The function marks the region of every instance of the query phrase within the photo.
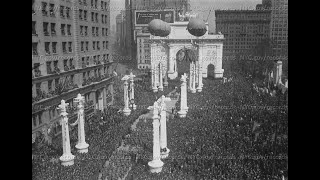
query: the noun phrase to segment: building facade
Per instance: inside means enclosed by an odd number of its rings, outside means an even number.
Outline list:
[[[273,50],[275,55],[287,55],[288,51],[288,0],[272,0],[271,8],[271,12],[270,37],[272,40],[274,44],[274,46]]]
[[[102,109],[109,104],[113,104],[113,79],[112,74],[113,70],[111,57],[109,47],[110,11],[110,0],[63,0],[59,1],[41,0],[33,0],[32,3],[32,133],[38,131],[48,124],[54,124],[54,134],[60,134],[59,122],[60,116],[56,108],[60,104],[62,99],[69,103],[70,107],[74,107],[73,99],[80,93],[85,96],[86,104],[85,113],[88,118],[96,109]],[[77,118],[74,110],[69,108],[69,119]]]
[[[254,48],[257,45],[264,39],[268,39],[270,35],[270,27],[271,15],[270,10],[215,10],[216,24],[216,31],[220,32],[224,35],[225,39],[224,46],[224,53],[229,55],[238,53],[243,52],[247,52]]]

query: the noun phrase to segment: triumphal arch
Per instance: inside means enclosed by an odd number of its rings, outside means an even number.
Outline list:
[[[211,63],[214,68],[214,78],[222,78],[224,70],[222,68],[222,55],[224,35],[220,34],[208,34],[208,31],[201,37],[197,37],[190,34],[187,29],[188,22],[176,22],[171,25],[171,32],[168,36],[164,37],[150,35],[151,53],[151,61],[152,83],[156,86],[160,86],[159,89],[162,89],[162,83],[165,87],[167,84],[167,78],[174,79],[178,77],[177,54],[181,49],[190,49],[196,52],[195,61],[194,63],[198,69],[194,69],[194,71],[201,72],[202,77],[206,78],[208,74],[208,67]],[[205,24],[208,30],[208,22]],[[162,82],[164,78],[164,82]]]

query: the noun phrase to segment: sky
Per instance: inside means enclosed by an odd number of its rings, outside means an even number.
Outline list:
[[[214,29],[215,19],[213,10],[220,9],[254,9],[257,4],[261,4],[262,0],[190,0],[191,8],[194,12],[199,14],[199,17],[201,17],[206,20],[208,16],[208,20],[209,24],[209,29]],[[111,1],[111,5],[110,7],[111,13],[110,17],[111,25],[115,25],[115,21],[116,15],[120,13],[120,10],[123,10],[125,5],[125,0],[109,0]],[[212,10],[210,14],[209,13],[210,9]]]

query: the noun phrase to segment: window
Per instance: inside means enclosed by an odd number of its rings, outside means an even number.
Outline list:
[[[101,20],[103,24],[104,22],[104,16],[105,15],[101,14]]]
[[[85,59],[86,58],[82,57],[82,68],[85,68],[86,66]],[[83,78],[85,74],[86,73],[83,73]]]
[[[35,15],[34,6],[34,4],[35,0],[32,0],[32,15]]]
[[[72,42],[69,42],[69,52],[72,52]]]
[[[48,23],[47,22],[43,22],[43,31],[45,36],[49,36],[48,27]]]
[[[106,28],[105,30],[105,34],[107,37],[108,33],[108,28]]]
[[[71,25],[67,25],[67,31],[69,36],[71,36]]]
[[[96,44],[94,40],[93,43],[93,47],[92,45],[93,49],[94,51],[95,49],[95,44]]]
[[[38,43],[32,43],[32,51],[33,55],[38,55],[37,47]]]
[[[88,34],[87,31],[88,33],[88,26],[85,26],[85,36],[89,35]]]
[[[103,28],[102,28],[102,35],[103,37],[105,33],[105,29]]]
[[[53,80],[49,80],[48,83],[48,92],[50,92],[54,89],[52,89],[52,84]]]
[[[80,26],[80,35],[83,36],[83,26]]]
[[[88,11],[84,10],[84,20],[87,21],[87,12]]]
[[[65,24],[61,24],[61,35],[65,36]]]
[[[108,41],[106,41],[106,49],[108,49]]]
[[[50,47],[50,42],[45,42],[45,49],[46,55],[50,55],[50,48],[49,45]]]
[[[57,53],[56,49],[57,43],[58,42],[52,42],[52,53],[55,54]]]
[[[68,71],[69,69],[68,64],[68,60],[66,58],[63,63],[64,65],[64,71]]]
[[[96,36],[99,36],[99,29],[100,28],[96,27]]]
[[[83,10],[79,9],[79,19],[82,20],[82,14]]]
[[[94,32],[96,31],[94,31],[95,29],[93,26],[92,28],[92,36],[95,36]]]
[[[91,12],[91,21],[94,22],[94,12]]]
[[[56,35],[55,25],[57,25],[55,23],[51,23],[51,35],[54,36]]]
[[[63,53],[67,53],[66,44],[66,42],[62,42],[62,49]]]
[[[97,41],[97,50],[100,50],[100,41]]]
[[[39,120],[38,118],[39,122],[39,125],[43,124],[42,123],[42,113],[39,113],[38,117],[39,115]]]
[[[34,21],[32,21],[32,35],[37,35],[36,32],[36,22]]]
[[[98,13],[97,14],[96,12],[95,17],[97,24],[99,22],[98,19]]]
[[[54,8],[54,4],[50,4],[49,7],[49,12],[51,17],[55,17]]]
[[[86,51],[88,51],[89,42],[87,40],[86,45]]]
[[[52,74],[51,61],[50,62],[46,62],[47,74]]]
[[[46,11],[47,7],[47,3],[46,2],[42,2],[42,12],[43,16],[47,16],[47,9]]]
[[[64,6],[60,6],[60,16],[61,18],[65,18],[64,13]]]
[[[84,42],[81,42],[81,51],[84,51]]]
[[[66,15],[68,19],[71,19],[70,12],[70,8],[68,7],[66,7]]]

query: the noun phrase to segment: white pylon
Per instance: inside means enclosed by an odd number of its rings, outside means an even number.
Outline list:
[[[89,143],[88,145],[85,141],[85,137],[84,120],[84,104],[85,98],[79,94],[78,93],[77,99],[76,97],[74,101],[79,104],[78,105],[77,107],[78,109],[78,142],[76,146],[75,146],[78,150],[79,153],[87,153],[88,151]]]
[[[61,103],[57,109],[58,109],[62,112],[60,113],[61,119],[61,121],[60,121],[62,128],[62,138],[63,150],[63,154],[60,158],[61,164],[64,166],[69,166],[74,164],[74,158],[75,156],[71,154],[70,141],[69,134],[68,119],[67,115],[69,114],[66,111],[66,107],[70,104],[65,102],[64,100],[61,100]]]
[[[163,163],[160,158],[160,147],[159,127],[160,123],[159,122],[158,108],[158,103],[156,102],[154,102],[153,109],[153,147],[153,160],[149,162],[148,163],[151,173],[160,173],[162,170]]]

